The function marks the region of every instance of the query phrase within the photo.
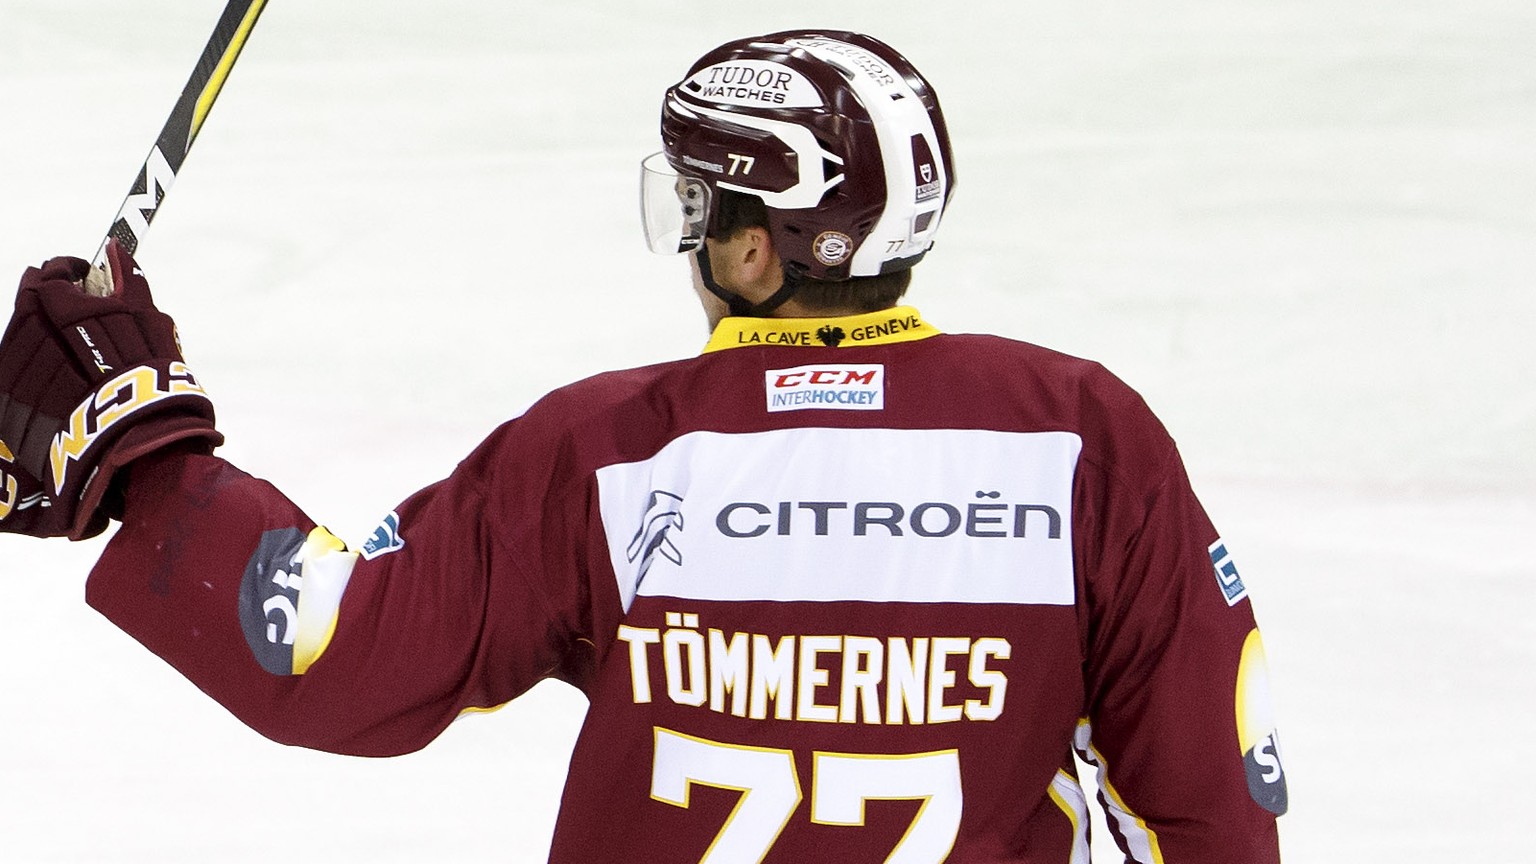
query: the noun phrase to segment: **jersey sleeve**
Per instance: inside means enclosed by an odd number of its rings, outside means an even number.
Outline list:
[[[360,550],[350,551],[272,486],[215,457],[183,454],[152,457],[133,466],[121,527],[87,581],[87,601],[258,732],[283,743],[349,754],[383,756],[419,750],[465,711],[502,705],[546,677],[580,679],[587,593],[571,571],[550,572],[541,562],[562,560],[561,519],[520,520],[505,511],[511,501],[559,509],[553,462],[534,453],[509,469],[512,430],[504,426],[450,476],[401,502]]]
[[[1085,497],[1094,522],[1087,533],[1096,539],[1084,558],[1088,614],[1085,673],[1087,716],[1075,740],[1081,756],[1100,768],[1100,797],[1128,862],[1201,864],[1276,864],[1279,858],[1275,818],[1286,810],[1285,780],[1280,767],[1261,644],[1250,602],[1225,546],[1193,492],[1175,446],[1137,399],[1151,443],[1126,450],[1162,454],[1146,464],[1128,452],[1115,469],[1086,464]]]

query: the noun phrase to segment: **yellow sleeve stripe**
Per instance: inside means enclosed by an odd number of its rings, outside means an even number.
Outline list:
[[[510,703],[501,703],[501,704],[488,707],[480,707],[472,706],[461,709],[459,713],[460,717],[471,715],[477,715],[494,713],[500,710]]]

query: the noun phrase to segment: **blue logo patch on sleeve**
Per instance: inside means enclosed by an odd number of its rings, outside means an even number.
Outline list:
[[[1208,548],[1216,578],[1229,606],[1234,606],[1247,596],[1246,588],[1230,555],[1226,549],[1223,540],[1219,539]]]
[[[392,510],[382,521],[360,550],[361,556],[366,560],[372,560],[378,557],[404,548],[405,542],[400,533],[400,517]]]

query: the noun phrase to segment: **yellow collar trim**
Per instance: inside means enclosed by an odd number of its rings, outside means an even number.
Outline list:
[[[924,321],[916,309],[907,305],[854,316],[822,318],[767,318],[727,317],[720,322],[704,349],[704,353],[756,345],[819,347],[854,347],[913,341],[939,335],[941,331]]]

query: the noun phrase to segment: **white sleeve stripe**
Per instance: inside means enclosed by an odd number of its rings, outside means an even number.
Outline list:
[[[1100,799],[1104,805],[1107,817],[1115,828],[1122,850],[1133,864],[1165,864],[1156,833],[1127,806],[1109,779],[1109,768],[1103,757],[1091,743],[1091,724],[1081,720],[1073,743],[1082,759],[1097,768],[1101,792]]]
[[[1090,819],[1086,795],[1076,778],[1063,771],[1058,771],[1047,790],[1050,797],[1066,815],[1073,827],[1073,844],[1068,864],[1090,864],[1091,858],[1089,839]]]

